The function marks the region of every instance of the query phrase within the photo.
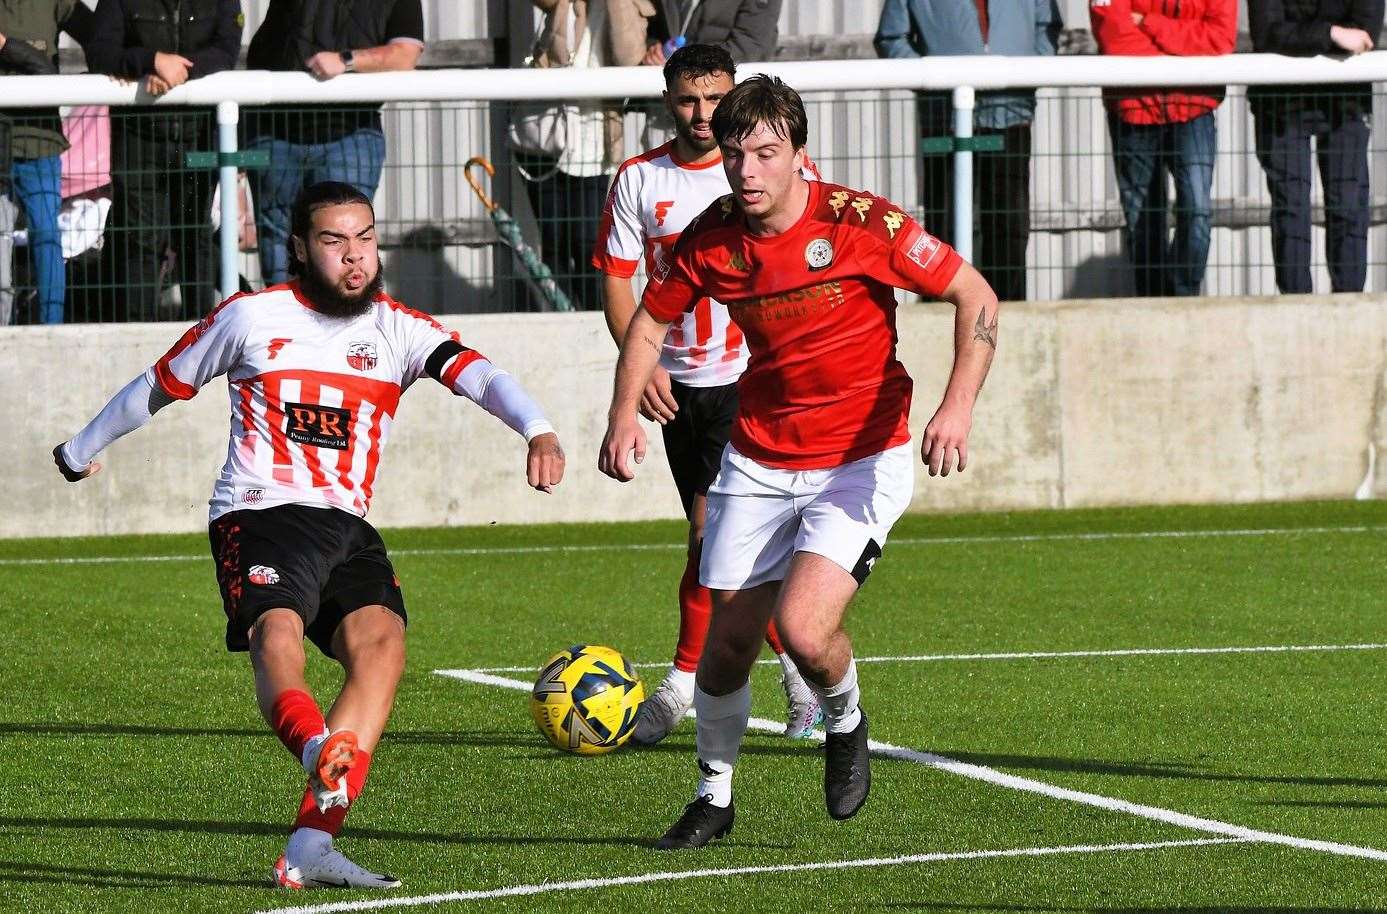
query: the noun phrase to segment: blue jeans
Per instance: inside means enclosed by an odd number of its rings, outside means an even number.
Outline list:
[[[1362,292],[1366,282],[1371,200],[1368,155],[1371,128],[1367,115],[1350,111],[1286,110],[1269,106],[1255,118],[1257,157],[1265,172],[1272,201],[1271,227],[1273,258],[1278,289],[1283,294],[1312,293],[1311,260],[1311,141],[1313,137],[1323,191],[1328,268],[1333,292]]]
[[[12,169],[13,194],[25,210],[28,223],[28,245],[33,263],[38,297],[38,315],[40,323],[59,324],[64,321],[65,269],[58,226],[58,215],[61,205],[61,165],[59,155],[31,159],[15,159]]]
[[[269,168],[250,172],[255,201],[262,279],[266,285],[287,282],[292,205],[303,187],[322,181],[341,181],[354,186],[369,198],[373,198],[381,177],[386,148],[385,135],[378,129],[360,129],[328,143],[302,144],[263,136],[252,139],[246,147],[251,150],[268,150],[270,158]]]
[[[1134,267],[1136,293],[1141,296],[1198,296],[1205,273],[1211,234],[1211,189],[1216,149],[1215,115],[1211,112],[1184,123],[1146,125],[1130,124],[1110,115],[1109,124],[1114,151],[1115,169],[1125,220],[1124,242]],[[1175,182],[1175,229],[1172,241],[1168,231],[1167,171]]]

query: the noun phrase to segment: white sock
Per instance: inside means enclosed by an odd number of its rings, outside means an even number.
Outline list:
[[[694,704],[697,720],[696,748],[698,765],[701,775],[696,796],[709,796],[713,805],[726,808],[732,801],[731,781],[741,742],[749,721],[751,706],[751,692],[749,681],[739,689],[725,696],[712,696],[699,687],[695,689]]]
[[[286,864],[292,867],[300,865],[321,855],[332,846],[332,836],[325,831],[308,827],[299,827],[291,833],[285,852]]]
[[[321,745],[330,736],[330,731],[325,727],[320,734],[310,738],[305,744],[301,757],[301,763],[303,768],[309,773],[313,772],[310,763],[310,759],[316,760],[316,756]]]
[[[807,680],[805,681],[819,697],[824,719],[825,730],[830,733],[848,733],[856,728],[861,718],[859,707],[860,695],[854,658],[850,661],[847,671],[839,682],[825,688]]]
[[[790,678],[801,677],[796,665],[787,652],[778,654],[777,657],[782,668],[782,673],[785,678]]]
[[[669,683],[684,700],[691,700],[694,694],[695,686],[695,672],[682,670],[676,667],[671,667],[664,680],[665,683]]]

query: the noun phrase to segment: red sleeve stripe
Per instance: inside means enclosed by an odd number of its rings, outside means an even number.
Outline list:
[[[179,380],[173,373],[169,363],[170,356],[164,356],[154,367],[156,380],[165,393],[174,399],[183,400],[189,400],[196,396],[197,389]]]
[[[599,250],[595,252],[590,263],[594,268],[611,276],[622,278],[631,278],[636,274],[639,264],[639,260],[629,260],[617,257],[608,253],[599,246]]]
[[[452,362],[442,374],[441,380],[444,385],[451,390],[455,387],[458,378],[465,368],[472,363],[485,358],[481,353],[468,349],[456,356]]]

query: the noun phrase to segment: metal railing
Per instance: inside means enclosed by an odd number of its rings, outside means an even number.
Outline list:
[[[973,209],[978,164],[997,146],[974,132],[973,106],[983,91],[1038,88],[1025,215],[1032,236],[1025,268],[1026,296],[1036,298],[1130,291],[1129,284],[1083,279],[1087,263],[1107,260],[1112,274],[1131,269],[1115,257],[1125,218],[1113,201],[1113,168],[1099,88],[1229,85],[1228,99],[1217,113],[1219,140],[1211,220],[1214,234],[1207,291],[1219,293],[1269,292],[1266,227],[1270,203],[1260,184],[1241,85],[1312,84],[1332,93],[1335,83],[1387,81],[1387,51],[1344,60],[1252,54],[1217,57],[926,58],[918,60],[807,62],[743,65],[741,73],[773,72],[803,92],[811,114],[810,149],[828,179],[880,193],[912,209],[970,256],[976,228],[990,217]],[[365,102],[387,102],[383,127],[389,150],[377,200],[384,244],[391,253],[390,286],[414,288],[412,304],[430,310],[519,310],[542,307],[495,238],[463,180],[460,166],[473,153],[489,154],[500,168],[495,198],[516,212],[537,247],[559,227],[591,229],[599,215],[589,205],[539,194],[515,172],[503,138],[514,103],[539,100],[625,100],[625,155],[640,152],[649,103],[664,88],[656,68],[613,68],[596,70],[452,70],[343,76],[321,84],[306,74],[232,71],[188,82],[157,100],[100,76],[2,77],[8,106],[110,106],[113,119],[172,117],[175,109],[201,109],[215,125],[215,148],[187,149],[174,183],[192,183],[198,173],[216,172],[220,226],[240,226],[238,171],[263,168],[264,162],[243,150],[245,120],[259,105],[300,106],[308,112]],[[258,258],[243,250],[237,231],[217,232],[216,293],[223,296],[260,281]],[[949,225],[939,225],[942,209],[924,195],[922,161],[940,150],[953,161]],[[186,318],[202,298],[181,288],[182,309],[69,308],[69,319]],[[953,137],[924,137],[916,109],[920,92],[948,93],[953,105]],[[1387,291],[1383,223],[1386,193],[1373,195],[1370,290]],[[100,280],[108,299],[128,297],[127,265],[108,255]],[[1369,147],[1375,189],[1384,187],[1383,92],[1376,95],[1378,131]],[[581,289],[581,244],[564,239],[575,251],[558,279]],[[420,277],[422,264],[437,273],[437,293]],[[590,285],[576,297],[581,307],[597,307]],[[1236,280],[1236,270],[1261,270],[1260,278]],[[158,279],[159,287],[199,283]],[[462,301],[446,285],[467,289]],[[611,170],[595,170],[604,182]]]

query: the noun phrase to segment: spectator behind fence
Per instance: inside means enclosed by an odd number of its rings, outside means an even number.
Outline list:
[[[608,185],[618,165],[625,159],[621,107],[594,100],[579,100],[554,106],[550,116],[563,118],[562,147],[554,158],[523,147],[512,130],[512,142],[526,185],[527,195],[541,232],[541,257],[576,309],[602,308],[602,276],[589,261],[596,246]],[[531,0],[544,16],[532,56],[534,66],[588,68],[637,65],[644,51],[648,17],[654,8],[642,0]]]
[[[0,109],[0,119],[7,119],[8,149],[1,159],[11,162],[7,175],[0,175],[0,326],[14,321],[13,233],[19,205],[23,207],[28,225],[28,245],[34,269],[39,321],[48,325],[64,322],[65,271],[58,228],[58,214],[61,203],[61,176],[60,155],[68,148],[56,107]],[[0,75],[56,75],[57,36],[81,5],[77,0],[27,0],[0,3]]]
[[[1001,150],[977,152],[974,157],[974,263],[1003,301],[1026,299],[1026,258],[1030,227],[1030,185],[1031,125],[1035,111],[1034,90],[978,93],[974,119],[975,135],[1001,138]],[[981,0],[885,0],[874,42],[878,55],[890,58],[992,54],[1008,56],[1054,56],[1062,21],[1054,0],[1022,0],[994,4]],[[948,244],[955,244],[953,225],[953,154],[941,153],[922,156],[921,196],[925,222]],[[918,95],[918,119],[921,138],[952,136],[952,100],[949,92],[929,92]]]
[[[1247,93],[1254,116],[1256,155],[1264,170],[1272,203],[1271,226],[1273,259],[1278,290],[1282,293],[1312,293],[1311,266],[1311,141],[1313,137],[1323,191],[1328,269],[1333,292],[1360,292],[1365,287],[1371,199],[1368,162],[1372,106],[1371,83],[1339,85],[1250,86]],[[1254,50],[1296,56],[1325,54],[1354,55],[1376,47],[1384,18],[1384,0],[1248,0],[1250,27]]]
[[[215,173],[213,169],[185,170],[185,153],[215,150],[212,110],[207,108],[141,106],[116,110],[112,119],[112,169],[113,197],[108,259],[126,294],[116,316],[136,320],[178,319],[209,313],[216,302],[216,268],[211,235],[210,209]],[[159,96],[188,81],[236,67],[244,21],[239,0],[182,0],[178,5],[159,0],[99,0],[87,56],[91,71],[137,81],[150,96]],[[166,251],[172,250],[182,307],[166,310],[161,306]]]
[[[1143,296],[1199,294],[1206,267],[1211,235],[1211,195],[1216,146],[1214,112],[1224,97],[1223,86],[1166,91],[1105,91],[1117,179],[1126,228],[1124,234],[1128,255],[1133,263],[1136,294]],[[1237,0],[1187,0],[1172,4],[1164,0],[1091,0],[1090,13],[1094,36],[1101,54],[1143,56],[1225,55],[1232,52],[1236,42]],[[1168,234],[1167,170],[1175,184],[1175,228],[1173,242]]]
[[[651,18],[644,64],[662,66],[672,51],[687,44],[708,44],[724,47],[738,64],[753,61],[763,62],[773,59],[778,42],[778,21],[783,0],[657,0],[657,16]]]
[[[262,277],[266,285],[286,282],[289,272],[287,246],[290,236],[292,204],[304,186],[324,181],[344,181],[372,199],[379,185],[387,150],[379,103],[312,107],[285,105],[252,109],[244,116],[248,149],[268,151],[270,167],[250,172],[255,200]],[[368,73],[414,69],[424,49],[424,27],[421,0],[271,0],[264,19],[250,43],[246,68],[254,70],[305,71],[324,81],[348,72]]]

